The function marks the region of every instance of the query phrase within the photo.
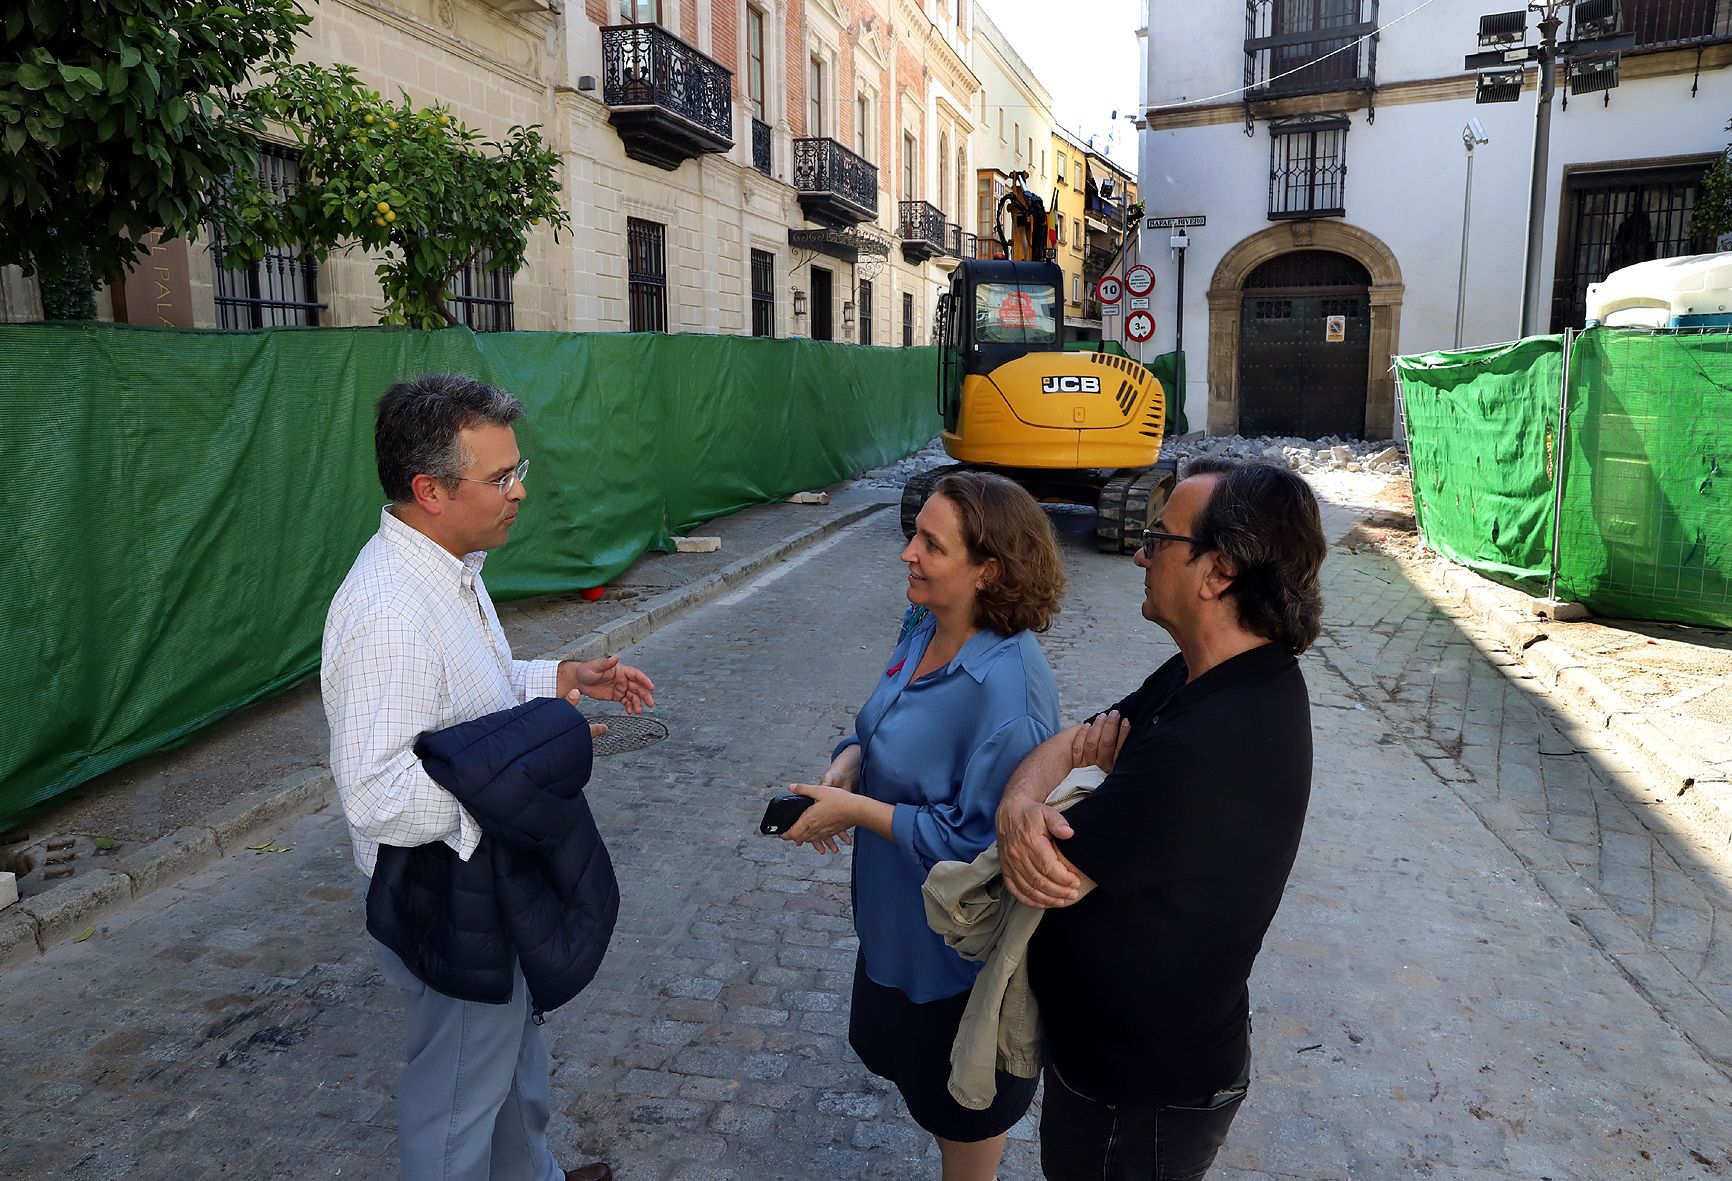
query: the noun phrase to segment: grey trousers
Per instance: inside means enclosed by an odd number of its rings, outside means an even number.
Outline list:
[[[457,1000],[427,988],[387,947],[374,943],[381,972],[404,993],[406,1058],[397,1095],[399,1151],[403,1181],[562,1181],[563,1175],[548,1147],[546,1133],[549,1117],[550,1064],[542,1029],[531,1020],[532,1010],[522,973],[517,971],[511,1002],[500,1006]]]

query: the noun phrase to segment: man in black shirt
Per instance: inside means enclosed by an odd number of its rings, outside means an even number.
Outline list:
[[[1089,1178],[1188,1181],[1208,1172],[1244,1096],[1249,1076],[1248,977],[1296,856],[1310,789],[1312,745],[1307,692],[1295,658],[1316,637],[1322,611],[1317,575],[1325,550],[1316,500],[1307,485],[1285,467],[1195,463],[1145,537],[1135,563],[1145,570],[1143,616],[1169,632],[1181,651],[1108,712],[1054,737],[1028,756],[1008,785],[998,816],[1001,861],[1008,889],[1024,903],[1049,909],[1029,946],[1030,979],[1045,1026],[1047,1057],[1041,1137],[1043,1170],[1049,1181]],[[1088,764],[1109,772],[1095,793],[1062,815],[1041,801],[1071,770]]]

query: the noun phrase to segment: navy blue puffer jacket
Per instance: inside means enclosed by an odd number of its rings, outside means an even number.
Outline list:
[[[592,751],[587,719],[566,700],[542,697],[516,707],[421,736],[414,748],[430,776],[459,800],[483,830],[482,842],[467,863],[442,841],[414,847],[382,846],[367,898],[367,928],[432,989],[459,999],[502,1004],[510,1001],[514,960],[521,965],[535,1009],[548,1012],[572,999],[593,977],[609,944],[620,897],[613,867],[582,791],[591,771]]]

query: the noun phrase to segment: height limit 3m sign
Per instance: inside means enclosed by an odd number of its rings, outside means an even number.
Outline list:
[[[1152,338],[1155,328],[1155,321],[1152,314],[1144,309],[1129,313],[1125,322],[1125,332],[1128,339],[1137,343],[1143,343]]]

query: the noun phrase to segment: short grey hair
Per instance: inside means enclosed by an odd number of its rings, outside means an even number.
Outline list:
[[[412,481],[417,474],[427,474],[453,486],[474,458],[464,453],[459,432],[486,424],[507,426],[525,414],[521,402],[509,393],[468,376],[453,374],[426,374],[395,383],[379,400],[376,414],[375,445],[378,474],[384,493],[396,504],[414,500]]]

